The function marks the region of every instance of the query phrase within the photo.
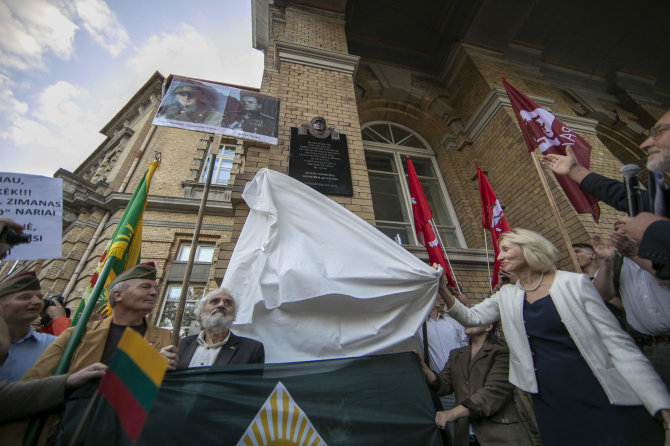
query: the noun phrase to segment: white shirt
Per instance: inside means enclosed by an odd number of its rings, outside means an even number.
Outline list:
[[[626,313],[626,319],[633,328],[641,333],[654,336],[659,335],[665,335],[670,333],[670,288],[661,284],[658,279],[628,258],[624,258],[624,262],[622,266],[619,286],[623,305]]]
[[[436,320],[430,314],[426,322],[427,328],[428,345],[430,368],[437,373],[441,371],[448,360],[450,351],[468,345],[468,339],[464,332],[464,327],[449,316],[444,314],[439,314]],[[418,332],[421,340],[421,344],[422,348],[421,352],[423,355],[423,330],[421,327]]]
[[[198,346],[195,351],[189,364],[189,368],[200,367],[204,367],[213,365],[220,351],[222,346],[226,344],[230,336],[230,330],[225,339],[218,343],[211,345],[207,344],[204,338],[204,331],[202,331],[197,338]]]

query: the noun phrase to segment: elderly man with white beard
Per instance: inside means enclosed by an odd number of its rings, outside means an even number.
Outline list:
[[[199,335],[191,335],[180,340],[179,347],[177,369],[204,367],[215,365],[237,364],[264,363],[264,349],[263,344],[252,339],[237,336],[229,331],[235,318],[236,308],[235,301],[229,292],[223,289],[218,289],[203,296],[196,304],[194,313],[203,330]]]

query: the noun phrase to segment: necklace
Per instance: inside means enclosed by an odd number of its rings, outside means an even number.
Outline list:
[[[537,289],[538,289],[542,282],[543,281],[544,273],[542,273],[540,278],[536,286],[531,289],[527,289],[522,286],[520,280],[519,283],[519,287],[524,291],[531,292],[536,290]]]

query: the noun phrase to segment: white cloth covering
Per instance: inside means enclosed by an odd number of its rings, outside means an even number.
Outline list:
[[[440,272],[434,270],[379,231],[340,205],[298,181],[275,171],[261,169],[246,186],[242,196],[251,210],[230,260],[222,285],[231,292],[237,302],[235,333],[261,341],[265,345],[266,363],[274,363],[358,356],[379,352],[413,336],[428,314],[436,294]]]

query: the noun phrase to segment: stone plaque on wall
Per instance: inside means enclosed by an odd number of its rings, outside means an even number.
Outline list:
[[[331,129],[314,130],[314,119],[312,127],[305,125],[300,128],[291,128],[289,164],[289,176],[296,179],[322,193],[328,195],[335,195],[352,196],[353,192],[346,135],[340,134]]]

